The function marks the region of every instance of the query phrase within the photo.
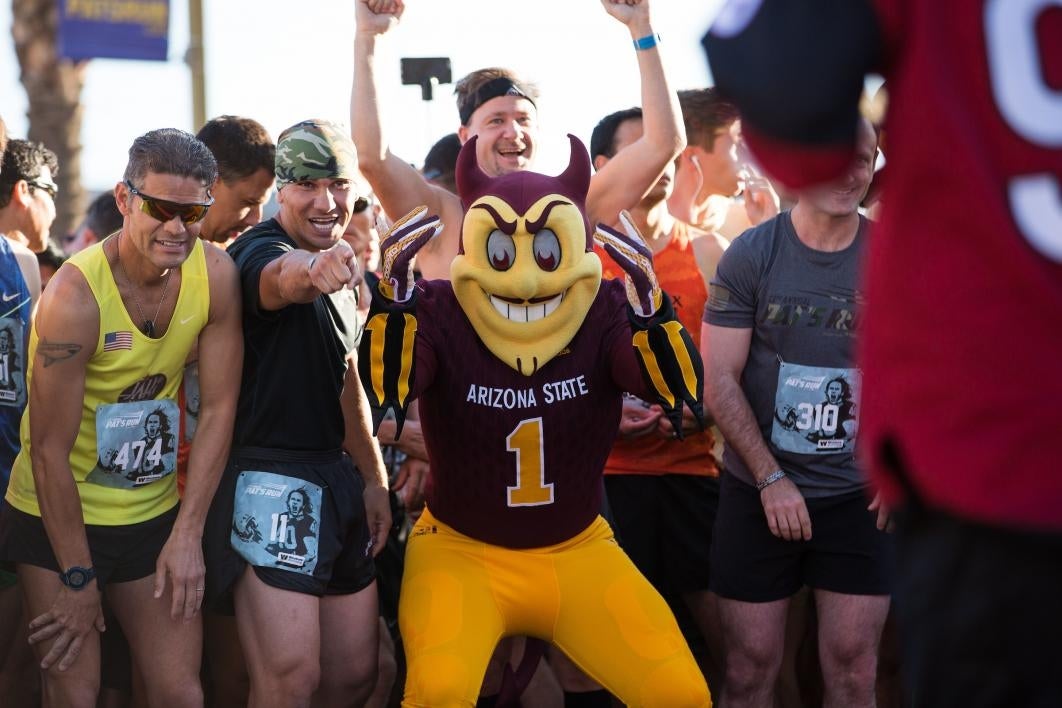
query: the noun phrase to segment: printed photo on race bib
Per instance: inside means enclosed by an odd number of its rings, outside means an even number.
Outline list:
[[[179,411],[177,403],[171,399],[153,399],[104,405],[98,407],[96,413],[97,447],[98,459],[96,467],[89,473],[86,481],[108,487],[134,488],[155,482],[174,472],[176,468],[177,434]]]
[[[824,454],[853,453],[858,427],[858,404],[862,378],[858,369],[804,366],[782,362],[779,371],[771,441],[780,450],[800,454]]]
[[[253,566],[283,569],[308,575],[313,575],[318,557],[322,488],[304,480],[261,471],[245,471],[239,474],[236,487],[231,539],[231,546]]]
[[[26,367],[22,322],[17,317],[2,317],[0,321],[0,405],[21,407],[26,403],[26,393],[25,373]]]

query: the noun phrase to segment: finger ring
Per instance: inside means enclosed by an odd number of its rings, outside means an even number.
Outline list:
[[[198,593],[200,593],[204,592],[204,588],[197,588],[194,590]]]

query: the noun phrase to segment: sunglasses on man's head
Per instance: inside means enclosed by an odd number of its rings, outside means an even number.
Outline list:
[[[353,213],[357,214],[363,212],[374,204],[372,195],[368,195],[366,196],[359,196],[354,200],[353,207]]]
[[[58,186],[51,183],[46,183],[30,180],[26,180],[26,182],[29,187],[42,190],[49,194],[53,201],[55,200],[58,190]]]
[[[125,184],[132,194],[142,199],[140,210],[144,213],[157,220],[167,222],[178,216],[184,224],[188,225],[196,223],[204,218],[209,208],[214,202],[213,197],[208,197],[209,201],[205,203],[181,203],[164,200],[149,196],[136,189],[129,180],[125,180]]]

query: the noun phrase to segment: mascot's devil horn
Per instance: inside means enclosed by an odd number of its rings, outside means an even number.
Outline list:
[[[459,153],[455,167],[455,180],[458,194],[461,199],[463,209],[467,211],[471,203],[486,190],[491,178],[479,168],[476,151],[478,135],[469,139],[462,147]]]
[[[583,143],[574,135],[568,134],[570,145],[570,159],[568,167],[557,179],[566,186],[568,194],[577,195],[587,195],[591,176],[591,165],[587,149]]]
[[[479,168],[476,152],[477,136],[473,136],[461,147],[455,167],[455,179],[458,193],[465,211],[477,199],[489,190],[494,180]],[[584,144],[572,134],[568,134],[570,145],[570,158],[567,169],[555,179],[563,186],[559,191],[575,198],[578,204],[582,205],[589,188],[591,173],[591,165],[588,152]]]

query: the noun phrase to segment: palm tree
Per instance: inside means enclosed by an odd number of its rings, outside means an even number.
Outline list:
[[[58,3],[53,0],[12,0],[12,33],[21,70],[20,79],[27,93],[29,129],[27,139],[41,142],[57,154],[60,169],[57,178],[61,196],[57,202],[57,218],[51,234],[60,235],[72,231],[86,206],[86,195],[81,183],[80,157],[81,153],[80,137],[83,113],[80,97],[84,83],[86,62],[59,59],[57,52]]]

